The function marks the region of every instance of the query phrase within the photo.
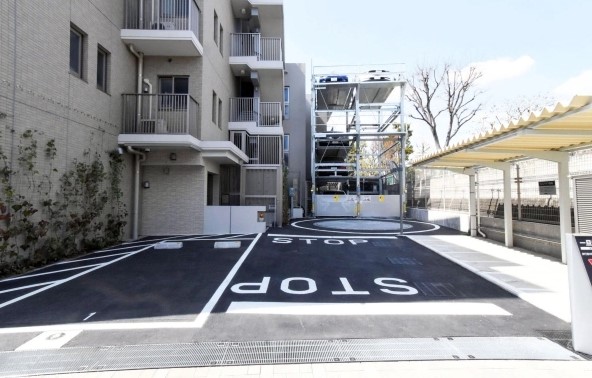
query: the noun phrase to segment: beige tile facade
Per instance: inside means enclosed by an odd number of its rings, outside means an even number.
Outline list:
[[[97,0],[60,0],[48,1],[26,0],[2,0],[0,8],[0,145],[13,164],[17,164],[19,137],[25,130],[37,130],[36,138],[41,146],[49,139],[56,139],[58,156],[51,168],[39,157],[40,171],[59,170],[53,175],[54,187],[58,185],[59,176],[77,160],[89,159],[84,153],[100,154],[107,167],[107,154],[120,146],[124,105],[122,94],[136,94],[138,61],[122,40],[121,32],[124,27],[125,1]],[[189,93],[198,103],[198,141],[227,142],[229,138],[228,124],[230,98],[237,96],[239,86],[229,61],[231,50],[231,33],[244,32],[232,6],[241,2],[205,0],[196,0],[200,12],[198,38],[204,49],[201,56],[144,56],[143,76],[152,86],[152,93],[159,92],[159,76],[189,76]],[[150,149],[140,171],[140,182],[150,182],[150,189],[140,188],[139,235],[157,235],[202,232],[204,207],[207,202],[207,178],[213,179],[214,197],[219,196],[221,164],[237,164],[228,160],[204,157],[198,148],[185,145],[156,147],[139,142],[130,146],[140,151]],[[83,77],[79,78],[69,72],[70,26],[77,28],[83,35]],[[129,226],[132,220],[134,188],[134,156],[126,152],[122,186],[126,206],[130,213]],[[109,52],[107,94],[96,87],[98,45]],[[270,20],[260,31],[262,35],[283,38],[283,9],[280,17]],[[212,92],[222,100],[221,121],[218,125],[212,121]],[[222,51],[214,39],[214,12],[223,28]],[[281,93],[284,83],[281,79],[262,88],[269,93]],[[27,183],[17,178],[18,189],[25,190]],[[169,160],[171,151],[179,155],[176,161]],[[278,193],[282,190],[279,180]],[[216,197],[212,203],[220,203]],[[291,101],[297,100],[293,93]]]

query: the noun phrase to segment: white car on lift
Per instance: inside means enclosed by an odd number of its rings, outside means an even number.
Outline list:
[[[387,70],[373,69],[375,70],[369,70],[367,74],[361,75],[360,80],[365,82],[380,81],[393,81],[393,73]]]

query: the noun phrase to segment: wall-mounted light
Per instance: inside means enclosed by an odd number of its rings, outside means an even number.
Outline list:
[[[241,9],[241,14],[244,15],[246,14],[246,9],[244,8]]]
[[[147,189],[150,188],[150,182],[148,181],[144,181],[142,184],[143,188]]]
[[[241,69],[240,72],[241,75],[244,75],[245,74],[245,70],[243,69]]]
[[[177,160],[177,156],[176,153],[172,152],[174,153],[170,153],[170,157],[169,155],[170,160],[175,161]]]

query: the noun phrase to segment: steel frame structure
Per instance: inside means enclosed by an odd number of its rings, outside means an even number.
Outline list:
[[[356,196],[358,205],[363,194],[391,194],[384,184],[387,177],[394,177],[399,184],[398,193],[404,195],[405,159],[405,148],[407,134],[404,111],[405,83],[403,76],[402,65],[387,65],[370,71],[367,66],[312,66],[311,85],[311,166],[313,209],[313,216],[317,216],[315,209],[317,195],[341,193]],[[401,195],[400,207],[402,220],[403,195]],[[370,189],[366,183],[372,183]]]

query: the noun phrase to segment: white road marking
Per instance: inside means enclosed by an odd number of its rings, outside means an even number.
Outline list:
[[[42,288],[26,294],[8,301],[0,304],[0,308],[5,307],[42,292],[50,289],[54,287],[67,282],[75,279],[99,269],[112,264],[139,253],[152,247],[153,246],[149,246],[141,249],[134,252],[131,252],[121,257],[102,264],[97,265],[92,268],[49,285]]]
[[[157,243],[147,243],[142,245],[127,246],[129,247],[114,248],[106,250],[101,250],[90,253],[87,255],[92,255],[96,254],[113,252],[123,250],[130,250],[147,246],[151,246]]]
[[[0,283],[5,282],[18,280],[25,279],[32,277],[35,277],[59,273],[75,270],[80,270],[82,269],[95,267],[102,264],[95,264],[91,265],[88,265],[80,267],[77,267],[59,270],[34,274],[29,274],[27,275],[10,278],[0,281]]]
[[[476,316],[490,315],[495,316],[511,316],[512,314],[492,303],[481,303],[441,301],[433,302],[379,303],[306,303],[284,302],[232,302],[227,311],[228,314],[257,314],[280,315],[321,315],[342,316],[355,315],[359,316],[374,315],[431,315]]]
[[[60,265],[74,263],[84,261],[88,261],[92,260],[103,259],[111,257],[124,255],[130,253],[128,252],[124,252],[120,253],[116,253],[116,254],[102,256],[87,258],[78,259],[59,262],[53,265]]]
[[[267,237],[282,237],[295,239],[302,238],[306,238],[329,239],[339,239],[343,240],[356,239],[392,239],[394,240],[399,238],[395,236],[375,236],[371,235],[363,236],[334,236],[312,235],[307,235],[285,234],[268,234]]]
[[[291,223],[292,226],[297,228],[314,231],[329,232],[333,233],[346,234],[361,234],[365,232],[363,230],[357,231],[343,231],[327,229],[300,226],[299,223],[306,222],[310,222],[313,220],[304,220]],[[434,224],[425,222],[405,220],[404,219],[403,223],[414,223],[425,224],[433,227],[427,230],[409,231],[404,230],[404,234],[420,233],[438,230],[441,226]],[[368,233],[368,235],[389,235],[398,234],[400,230],[396,230],[386,233]],[[356,220],[351,218],[332,218],[335,220]],[[399,223],[399,221],[397,220],[392,223]]]
[[[47,350],[58,349],[80,334],[82,330],[56,330],[54,331],[44,332],[15,349],[15,351]]]
[[[225,241],[230,239],[223,238],[215,238],[213,239],[182,239],[177,241]],[[252,238],[242,238],[238,239],[231,239],[232,240],[251,241],[254,239]]]
[[[238,235],[230,236],[223,239],[232,239],[236,238],[245,237],[249,235],[253,235],[251,234],[240,234]]]
[[[17,287],[17,288],[8,289],[6,290],[0,291],[0,294],[5,293],[16,291],[23,290],[30,288],[41,286],[48,285],[52,284],[56,282],[60,282],[60,280],[56,281],[52,281],[35,284]]]
[[[97,313],[95,312],[91,312],[93,313],[90,313],[87,317],[82,320],[85,321],[89,319]]]
[[[214,307],[234,277],[238,270],[246,259],[258,241],[262,234],[258,234],[240,258],[235,264],[224,280],[196,318],[194,322],[198,328],[201,328],[205,323]]]

